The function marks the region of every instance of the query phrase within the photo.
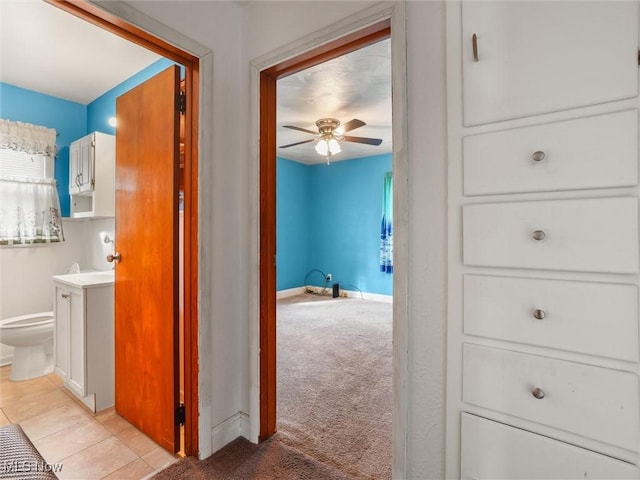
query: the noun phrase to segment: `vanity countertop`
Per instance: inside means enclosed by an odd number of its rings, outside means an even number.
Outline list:
[[[106,271],[94,271],[52,276],[53,280],[76,287],[87,287],[109,285],[114,285],[114,270],[108,270]]]

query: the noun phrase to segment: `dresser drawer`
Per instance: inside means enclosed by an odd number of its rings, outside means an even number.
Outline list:
[[[470,136],[463,138],[464,195],[479,195],[632,186],[638,184],[638,110],[629,110],[610,114]]]
[[[463,344],[463,401],[467,403],[570,432],[634,451],[639,448],[638,377],[632,373],[539,356],[469,344]]]
[[[467,205],[463,207],[463,260],[466,265],[620,273],[638,273],[638,199],[633,197],[606,198],[500,203]]]
[[[637,479],[640,473],[638,467],[600,454],[542,436],[469,414],[462,413],[461,479],[469,480],[498,479],[502,480],[547,479]]]
[[[464,334],[472,335],[589,354],[634,362],[638,361],[638,289],[636,285],[551,280],[479,275],[464,275]]]

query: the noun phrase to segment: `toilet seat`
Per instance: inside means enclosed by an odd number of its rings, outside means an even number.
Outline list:
[[[36,326],[48,323],[53,321],[53,311],[48,312],[43,312],[13,317],[6,319],[0,321],[0,328],[5,329],[9,329],[23,327]]]

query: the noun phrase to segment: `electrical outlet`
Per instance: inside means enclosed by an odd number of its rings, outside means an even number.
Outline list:
[[[332,281],[332,274],[330,273],[326,275],[326,281]]]

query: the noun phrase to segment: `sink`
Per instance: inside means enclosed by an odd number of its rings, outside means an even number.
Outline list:
[[[65,283],[73,286],[84,287],[96,285],[106,285],[114,283],[114,270],[108,270],[106,271],[93,271],[61,275],[53,276],[52,278],[57,281]]]

